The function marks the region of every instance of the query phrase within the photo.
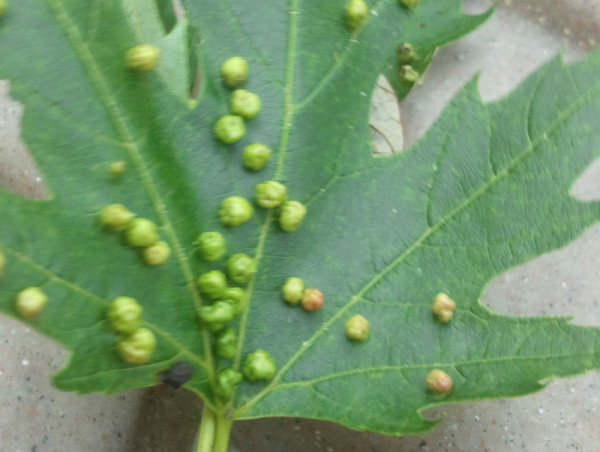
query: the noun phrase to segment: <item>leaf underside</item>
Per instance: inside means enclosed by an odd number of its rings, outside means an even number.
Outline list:
[[[196,375],[185,385],[217,409],[233,409],[233,417],[299,416],[331,420],[350,427],[392,434],[418,433],[435,425],[420,415],[422,408],[441,403],[519,395],[539,390],[548,379],[600,368],[600,330],[578,327],[561,318],[514,318],[493,314],[478,302],[486,283],[509,268],[569,243],[600,218],[599,203],[578,201],[568,194],[572,183],[599,153],[600,84],[598,52],[568,68],[557,58],[539,70],[513,93],[498,102],[483,105],[473,80],[454,99],[425,137],[404,153],[380,158],[372,156],[368,125],[369,96],[379,72],[388,75],[400,99],[410,87],[396,81],[395,45],[406,41],[414,43],[419,60],[413,66],[424,69],[436,48],[472,30],[488,16],[462,16],[459,1],[424,0],[412,11],[400,7],[396,0],[368,2],[371,12],[363,26],[352,34],[343,23],[344,1],[183,1],[188,15],[171,27],[156,28],[150,39],[165,40],[163,66],[153,74],[132,74],[124,68],[123,55],[148,32],[127,12],[139,7],[137,1],[19,0],[0,21],[0,77],[11,81],[11,96],[24,104],[23,136],[42,171],[50,199],[36,202],[1,190],[0,248],[7,256],[7,266],[0,284],[0,311],[15,318],[14,297],[24,287],[40,285],[50,298],[43,314],[27,323],[71,350],[70,363],[53,378],[58,389],[80,392],[112,392],[157,384],[157,374],[182,359],[194,365]],[[223,231],[230,254],[242,252],[257,257],[260,269],[248,287],[251,308],[235,323],[241,338],[235,360],[217,360],[195,314],[202,301],[194,282],[198,274],[223,265],[199,261],[192,244],[200,231]],[[291,198],[307,204],[309,213],[302,227],[292,234],[280,231],[272,213],[258,211],[252,221],[236,229],[223,229],[216,214],[221,200],[234,194],[252,198],[254,185],[272,178],[287,185]],[[246,138],[232,146],[217,144],[211,127],[228,109],[229,92],[221,83],[218,70],[225,59],[238,54],[249,60],[251,73],[246,88],[260,95],[264,108],[258,117],[248,122]],[[170,243],[174,254],[166,266],[144,267],[135,251],[123,245],[122,235],[105,233],[97,226],[97,211],[115,201],[160,224],[161,236]],[[157,350],[146,365],[125,364],[116,353],[116,339],[105,322],[107,303],[118,295],[134,296],[143,305],[145,325],[157,335]],[[213,393],[215,369],[240,366],[244,355],[258,348],[269,350],[279,369],[271,383],[241,383],[231,406],[224,408]],[[291,275],[324,292],[326,306],[312,314],[287,306],[280,298],[280,285]],[[276,154],[264,170],[249,175],[240,164],[241,149],[252,141],[268,144]],[[430,303],[437,292],[447,292],[458,304],[454,319],[446,326],[434,320]],[[344,321],[358,312],[371,321],[371,337],[362,344],[345,339]],[[443,397],[426,390],[425,375],[434,367],[450,373],[455,386]],[[185,95],[193,86],[196,61],[202,82],[196,108],[190,109]],[[129,169],[116,181],[107,176],[107,167],[115,160],[125,160]],[[165,2],[143,21],[164,20]]]

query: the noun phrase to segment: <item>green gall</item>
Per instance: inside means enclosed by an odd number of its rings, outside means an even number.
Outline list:
[[[406,7],[411,9],[417,5],[421,0],[400,0],[400,3]]]
[[[216,392],[220,397],[228,399],[232,397],[234,388],[238,384],[242,381],[242,374],[239,372],[231,368],[227,368],[220,371],[217,377],[217,381]]]
[[[226,244],[224,236],[218,232],[205,232],[200,234],[196,242],[200,254],[202,258],[208,261],[215,261],[220,259],[226,252]]]
[[[5,267],[6,267],[6,259],[5,255],[1,250],[0,252],[0,277],[3,275]]]
[[[99,221],[102,226],[114,231],[120,231],[126,229],[135,215],[124,206],[120,204],[110,204],[102,209],[99,214]]]
[[[452,319],[454,311],[456,307],[456,303],[447,295],[443,293],[440,293],[435,296],[432,306],[432,310],[435,315],[438,319],[444,323],[446,323]]]
[[[133,247],[141,247],[145,248],[154,245],[159,240],[157,225],[150,220],[145,218],[138,218],[131,221],[126,231],[126,238],[129,245]]]
[[[227,273],[231,281],[237,284],[244,284],[248,283],[256,272],[256,264],[254,259],[247,255],[242,253],[238,253],[231,256],[227,261],[226,265],[227,269]]]
[[[259,170],[264,167],[269,160],[272,152],[270,148],[264,145],[260,144],[252,144],[245,147],[243,151],[242,157],[242,161],[245,168],[255,171]]]
[[[346,334],[349,339],[355,341],[363,341],[367,339],[369,335],[369,329],[370,327],[369,322],[366,318],[358,314],[351,317],[346,321],[345,326]]]
[[[346,23],[350,29],[354,30],[361,26],[368,13],[368,7],[364,1],[365,0],[351,0],[347,3],[345,16],[346,20]]]
[[[231,57],[224,62],[221,67],[221,74],[226,85],[231,88],[236,88],[242,86],[248,77],[248,65],[247,61],[240,57]]]
[[[303,280],[297,277],[289,277],[286,281],[282,288],[283,299],[287,302],[292,305],[296,305],[302,300],[304,291],[304,284]]]
[[[413,83],[418,81],[420,76],[419,72],[415,70],[412,66],[408,65],[403,65],[400,70],[398,74],[398,78],[400,82],[404,82]]]
[[[142,44],[128,50],[126,54],[126,66],[133,71],[146,72],[152,71],[157,65],[161,51],[158,47],[150,44]]]
[[[223,201],[219,210],[219,215],[222,223],[227,226],[238,226],[249,220],[253,215],[254,211],[252,206],[245,198],[238,196],[234,196],[227,198]]]
[[[226,277],[224,273],[218,270],[214,270],[203,274],[198,278],[198,284],[202,293],[208,296],[209,299],[213,300],[220,299],[224,293],[227,286]]]
[[[232,307],[236,316],[242,314],[246,310],[247,304],[247,296],[246,291],[238,287],[230,287],[225,290],[222,297],[222,301],[229,303]]]
[[[0,0],[0,17],[4,14],[8,7],[8,1],[6,0]]]
[[[287,201],[282,204],[279,218],[279,222],[281,229],[287,232],[291,232],[297,229],[301,224],[307,212],[307,210],[305,206],[299,202],[295,201]]]
[[[319,309],[323,306],[324,302],[323,295],[321,291],[317,289],[313,288],[305,289],[301,302],[304,309],[308,311],[315,311]]]
[[[431,391],[441,393],[445,393],[449,392],[452,388],[453,383],[451,377],[446,373],[439,369],[432,369],[427,375],[425,380],[428,387]]]
[[[248,381],[265,380],[270,380],[274,377],[276,370],[276,366],[274,360],[266,350],[259,349],[254,352],[249,354],[246,358],[242,370],[245,377]]]
[[[245,135],[246,131],[245,125],[242,117],[240,116],[227,114],[218,119],[214,127],[214,132],[217,138],[222,142],[226,144],[231,144],[237,142]]]
[[[267,208],[273,208],[278,206],[287,199],[287,188],[279,182],[275,181],[268,181],[256,185],[255,190],[255,201],[260,207]]]
[[[125,335],[129,335],[136,331],[141,325],[143,309],[139,303],[133,298],[125,296],[115,298],[110,304],[107,315],[110,326],[117,332]]]
[[[231,359],[235,356],[236,352],[237,344],[237,335],[235,329],[232,327],[227,327],[220,331],[217,336],[215,343],[216,352],[219,357],[227,359]]]
[[[236,115],[238,115],[246,119],[252,119],[260,112],[262,104],[260,98],[257,94],[239,88],[232,93],[230,104],[231,112]]]
[[[143,328],[139,328],[130,335],[123,338],[118,342],[118,351],[121,357],[127,362],[133,364],[143,364],[147,362],[153,354],[156,344],[156,339],[153,333],[149,329]]]
[[[108,170],[109,175],[115,177],[121,175],[126,169],[126,163],[123,161],[115,161],[110,164]]]
[[[47,303],[48,299],[47,295],[38,287],[30,287],[18,292],[16,299],[16,309],[23,318],[30,319],[39,315],[42,311],[45,304]]]
[[[234,319],[234,312],[231,305],[223,301],[217,301],[214,305],[202,306],[200,310],[200,318],[208,327],[212,331],[218,331],[222,329]]]
[[[158,241],[153,245],[142,250],[142,255],[143,259],[146,264],[152,266],[161,265],[165,263],[169,258],[171,254],[171,249],[169,245],[164,241]]]
[[[401,63],[408,63],[412,62],[415,58],[416,54],[414,47],[409,43],[402,43],[397,46],[396,50],[396,54],[398,59]]]

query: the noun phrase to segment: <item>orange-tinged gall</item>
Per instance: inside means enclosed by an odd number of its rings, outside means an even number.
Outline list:
[[[324,302],[323,295],[321,291],[315,288],[306,288],[303,294],[303,297],[301,302],[304,309],[308,311],[315,311],[319,309],[323,306]]]
[[[452,388],[452,380],[450,376],[446,373],[439,369],[434,369],[430,371],[426,377],[426,383],[429,389],[432,391],[440,393],[445,393],[449,392]]]

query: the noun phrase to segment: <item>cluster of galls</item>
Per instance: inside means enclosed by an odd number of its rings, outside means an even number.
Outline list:
[[[156,346],[156,339],[152,331],[146,328],[141,328],[143,310],[140,304],[133,298],[125,296],[121,296],[113,300],[109,306],[107,318],[110,326],[119,336],[117,349],[121,357],[126,361],[133,364],[144,364],[149,360]]]
[[[322,292],[315,288],[305,288],[303,279],[296,277],[291,277],[287,279],[282,288],[282,296],[285,302],[293,306],[300,304],[307,311],[315,311],[321,308],[324,304],[324,300]],[[345,324],[346,336],[353,341],[363,341],[368,338],[370,326],[368,320],[361,315],[357,314],[348,319]]]
[[[102,209],[99,214],[99,221],[101,225],[108,230],[117,232],[124,231],[127,243],[132,247],[139,248],[143,261],[148,265],[152,266],[164,264],[169,258],[171,253],[171,249],[167,242],[159,240],[158,228],[155,223],[148,219],[144,218],[134,218],[135,214],[121,204],[110,204]]]
[[[167,242],[159,240],[158,226],[147,218],[135,218],[135,214],[121,204],[111,204],[104,207],[99,213],[99,223],[104,229],[114,232],[123,232],[128,245],[139,250],[144,263],[150,266],[162,265],[168,260],[171,254],[171,249]],[[118,335],[117,350],[120,356],[127,362],[133,364],[144,364],[150,359],[156,346],[156,338],[151,330],[141,327],[143,308],[134,298],[122,296],[113,300],[110,304],[107,316],[108,322],[111,327]],[[109,175],[113,177],[120,176],[125,170],[125,163],[120,161],[111,163],[108,170]]]
[[[397,46],[396,52],[397,59],[400,65],[400,69],[398,73],[398,79],[400,82],[413,83],[420,81],[420,73],[412,67],[411,63],[416,59],[416,52],[413,46],[409,43],[402,43]]]
[[[310,311],[315,311],[321,308],[324,303],[322,292],[315,288],[305,288],[303,279],[296,277],[289,277],[286,281],[282,288],[282,295],[284,300],[290,305],[295,306],[300,303],[305,310]]]
[[[247,61],[238,56],[227,59],[222,65],[221,70],[221,74],[226,85],[230,88],[234,89],[230,99],[230,113],[223,116],[215,123],[214,132],[217,138],[222,142],[226,144],[231,144],[237,142],[245,135],[246,131],[244,120],[249,120],[257,116],[261,109],[262,104],[259,96],[254,93],[240,88],[245,82],[248,76],[248,65]]]
[[[142,308],[135,299],[123,296],[112,301],[108,309],[107,318],[109,325],[119,336],[117,349],[122,358],[126,361],[133,364],[143,364],[149,360],[155,348],[156,340],[153,333],[145,328],[141,328]],[[16,296],[15,309],[24,319],[31,319],[40,315],[48,300],[48,296],[44,293],[40,287],[29,287],[20,291]],[[5,256],[0,251],[0,276],[2,276],[5,265]]]
[[[247,309],[247,296],[245,291],[238,287],[228,287],[228,282],[239,285],[249,284],[256,271],[256,264],[253,258],[240,252],[229,257],[225,264],[225,271],[215,270],[202,274],[198,279],[199,290],[210,303],[201,308],[200,317],[204,325],[214,334],[213,342],[216,355],[227,360],[234,358],[237,348],[237,332],[230,324],[236,316],[241,314]],[[245,122],[257,116],[262,106],[260,96],[242,88],[248,77],[249,70],[247,61],[240,57],[236,56],[226,60],[221,67],[221,75],[225,85],[233,90],[230,101],[230,112],[217,120],[213,130],[218,140],[225,144],[233,144],[242,139],[246,132]],[[296,230],[301,224],[307,212],[305,205],[288,199],[288,190],[282,183],[272,180],[255,185],[254,203],[263,209],[278,209],[279,224],[282,230],[289,232]],[[235,386],[241,382],[243,376],[250,381],[273,379],[276,369],[274,359],[264,350],[260,349],[246,356],[241,373],[231,368],[222,369],[217,376],[216,394],[226,399],[231,397]],[[222,201],[218,212],[222,225],[229,227],[237,227],[247,222],[254,214],[254,206],[243,196],[231,196]],[[207,261],[217,261],[225,255],[226,249],[225,239],[221,233],[211,231],[201,233],[196,242],[199,254]],[[246,145],[241,156],[243,165],[248,171],[259,171],[269,162],[272,152],[269,147],[260,143]]]
[[[420,73],[412,67],[410,63],[415,60],[416,54],[414,47],[409,43],[403,43],[397,46],[397,57],[400,64],[400,69],[398,73],[398,81],[406,83],[414,83],[420,80]],[[353,31],[359,29],[364,23],[369,11],[368,7],[364,0],[350,0],[346,6],[344,17],[347,27]],[[418,4],[420,0],[398,0],[402,5],[412,10]]]
[[[231,144],[240,140],[246,134],[245,121],[253,118],[260,112],[261,106],[260,98],[256,94],[239,88],[244,84],[248,76],[248,63],[243,58],[235,56],[225,61],[220,69],[225,85],[234,89],[231,96],[230,107],[230,113],[217,120],[214,127],[215,136],[224,144]],[[268,209],[279,207],[279,223],[282,230],[289,232],[296,230],[302,222],[306,214],[306,207],[298,201],[287,200],[287,188],[278,181],[267,181],[255,186],[255,201],[258,206]],[[249,220],[255,213],[250,202],[241,196],[231,196],[223,201],[219,210],[219,215],[223,224],[227,226],[238,226]],[[267,146],[259,143],[253,143],[245,147],[242,154],[242,162],[245,168],[252,171],[257,171],[263,168],[268,162],[273,151]]]
[[[254,258],[242,253],[237,253],[228,257],[225,263],[224,271],[214,270],[201,274],[197,281],[198,287],[207,302],[201,307],[199,315],[202,322],[213,335],[213,345],[216,355],[224,359],[233,359],[236,353],[238,340],[236,330],[231,324],[235,317],[244,313],[247,308],[247,295],[245,290],[239,287],[229,287],[228,282],[238,285],[248,284],[252,279],[256,271],[256,264]],[[246,357],[242,370],[243,374],[248,380],[253,381],[260,379],[270,380],[274,376],[276,368],[274,361],[270,355],[264,350],[257,350]],[[203,259],[210,262],[217,261],[224,257],[226,253],[226,241],[221,233],[214,231],[208,231],[200,234],[195,243],[199,254]],[[236,385],[242,381],[242,373],[229,367],[220,371],[217,376],[216,394],[225,399],[230,398]]]

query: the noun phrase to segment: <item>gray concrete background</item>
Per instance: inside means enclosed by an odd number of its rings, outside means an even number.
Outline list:
[[[68,355],[59,346],[12,319],[0,315],[0,451],[191,451],[200,411],[200,402],[188,393],[163,387],[130,391],[114,396],[90,395],[81,396],[59,392],[50,386],[49,376],[61,367]],[[600,373],[593,372],[576,378],[556,381],[543,391],[525,398],[460,404],[426,411],[428,417],[444,419],[440,427],[429,433],[412,437],[394,438],[366,432],[355,432],[334,424],[301,419],[273,419],[239,422],[233,428],[231,451],[423,451],[585,450],[597,451],[600,438]],[[439,52],[421,83],[401,105],[401,126],[395,99],[385,95],[385,89],[374,94],[374,142],[383,152],[408,146],[423,134],[456,91],[477,72],[481,73],[479,84],[483,100],[497,99],[512,90],[519,81],[561,50],[569,61],[576,60],[600,42],[600,2],[596,0],[505,0],[491,20],[473,34]],[[595,226],[569,246],[505,273],[490,284],[482,301],[496,312],[513,315],[573,315],[575,324],[600,326],[600,226]],[[0,132],[0,184],[33,197],[44,196],[43,184],[18,138],[21,107],[5,97],[7,85],[0,86]],[[573,187],[573,195],[586,200],[600,198],[600,165],[598,161],[588,169]],[[492,3],[487,0],[466,0],[465,10],[480,13]]]

